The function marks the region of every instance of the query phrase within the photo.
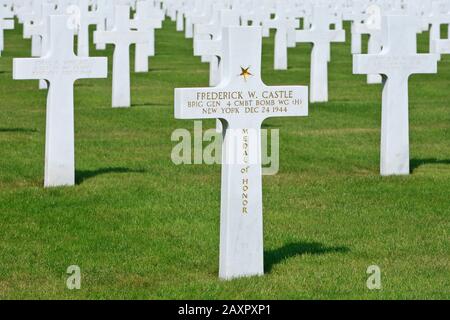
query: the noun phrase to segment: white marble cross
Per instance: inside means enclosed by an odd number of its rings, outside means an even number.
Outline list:
[[[174,8],[176,12],[176,31],[180,31],[178,32],[184,31],[184,9],[185,1],[183,0],[173,0],[175,1],[173,5]]]
[[[211,35],[211,39],[200,39],[197,36],[194,40],[194,55],[206,56],[210,57],[210,77],[209,82],[210,86],[217,86],[222,80],[223,72],[222,68],[223,68],[222,58],[224,53],[222,50],[224,48],[222,44],[223,42],[222,32],[224,27],[239,26],[240,22],[240,16],[236,11],[228,9],[222,9],[216,13],[218,16],[216,24],[206,25],[196,24],[196,34],[208,33]],[[216,124],[217,132],[222,132],[222,123],[217,119]]]
[[[441,39],[440,28],[441,30],[441,24],[448,24],[448,31],[450,31],[450,13],[449,2],[445,3],[440,1],[429,4],[428,10],[428,14],[426,14],[424,19],[426,22],[427,28],[430,22],[431,26],[430,31],[430,53],[446,54],[450,54],[450,32],[448,32],[447,39]]]
[[[450,7],[448,2],[440,1],[434,1],[432,4],[432,8],[429,17],[429,21],[431,26],[430,29],[430,42],[429,40],[430,53],[436,53],[436,42],[439,42],[441,35],[441,25],[445,24],[450,25]]]
[[[357,54],[361,53],[362,41],[361,33],[356,30],[359,25],[363,24],[367,17],[365,10],[367,6],[366,4],[366,0],[362,1],[356,2],[351,5],[348,11],[344,11],[343,16],[344,20],[351,21],[351,54]]]
[[[222,56],[222,33],[223,27],[234,26],[238,26],[240,22],[240,18],[236,11],[226,9],[215,12],[216,18],[213,24],[195,24],[195,30],[197,35],[204,34],[208,34],[211,39],[202,39],[198,36],[194,38],[194,55],[199,56],[210,56],[210,78],[209,80],[210,86],[215,86],[219,84],[221,80],[220,59]]]
[[[89,25],[95,25],[100,26],[105,23],[105,14],[102,12],[97,10],[95,11],[89,11],[89,0],[78,0],[79,19],[77,29],[78,33],[77,38],[77,55],[81,57],[85,57],[89,56]],[[100,27],[96,30],[105,30]]]
[[[31,38],[31,57],[37,57],[41,55],[41,45],[42,39],[39,34],[28,34],[29,28],[30,25],[35,24],[40,22],[42,18],[42,11],[43,7],[42,4],[42,0],[33,0],[32,2],[31,11],[22,14],[23,24],[24,24],[23,31],[23,37],[27,39]]]
[[[150,2],[150,7],[148,17],[148,19],[156,20],[158,25],[157,29],[161,28],[162,26],[162,22],[164,21],[165,17],[164,11],[160,10],[156,5]],[[149,47],[148,45],[149,53],[148,51],[149,56],[154,56],[155,54],[155,28],[150,28],[148,32],[149,32],[150,36],[149,41]]]
[[[244,276],[263,275],[262,183],[261,170],[261,123],[269,117],[308,116],[308,97],[307,86],[266,86],[261,79],[261,65],[262,31],[261,27],[225,27],[222,33],[223,71],[223,79],[219,86],[211,88],[193,88],[175,89],[175,117],[179,119],[222,119],[224,129],[223,133],[222,158],[220,246],[219,276],[223,279],[230,279]]]
[[[96,30],[99,31],[105,31],[107,22],[108,4],[107,5],[108,0],[96,0],[94,5],[93,8],[92,14],[96,17]],[[106,44],[104,43],[96,43],[94,47],[98,50],[105,50],[106,48]]]
[[[23,15],[30,13],[32,10],[32,0],[26,0],[28,1],[22,0],[9,0],[8,2],[12,4],[14,13],[17,18],[19,23],[23,23]]]
[[[198,22],[193,24],[194,32],[193,41],[194,55],[198,55],[197,50],[198,45],[197,44],[199,40],[211,40],[214,36],[215,33],[219,33],[222,31],[216,31],[221,29],[220,26],[220,9],[215,8],[210,10],[210,15],[208,15],[208,20],[205,22]],[[218,78],[218,72],[219,58],[214,55],[201,55],[201,61],[209,63],[209,84],[212,86],[216,85],[215,83]],[[202,16],[200,15],[192,18],[198,21],[202,21]],[[209,3],[208,6],[211,4],[213,3]]]
[[[77,55],[81,57],[89,57],[89,26],[90,22],[89,11],[89,5],[88,0],[78,0],[77,5],[77,15],[78,15],[76,23],[77,33]],[[69,12],[73,15],[75,13]]]
[[[337,30],[342,30],[343,28],[343,9],[341,4],[339,0],[332,0],[334,1],[329,1],[329,11],[331,15],[332,18],[331,23],[334,27],[333,28]]]
[[[382,16],[380,7],[375,5],[371,5],[366,8],[367,17],[364,22],[365,23],[355,24],[353,31],[357,34],[369,34],[368,45],[368,54],[377,54],[381,52],[382,48],[382,43],[381,22]],[[382,79],[381,75],[377,74],[368,74],[367,77],[367,84],[377,84],[382,83]],[[361,54],[361,47],[359,47],[356,53]]]
[[[40,43],[39,47],[40,51],[36,55],[40,57],[43,56],[48,52],[49,44],[49,28],[48,24],[49,20],[48,17],[55,12],[55,8],[54,4],[43,2],[41,4],[42,8],[41,15],[40,19],[37,21],[33,21],[33,24],[24,24],[24,34],[29,35],[32,37],[36,36],[40,38]],[[39,89],[47,89],[47,82],[41,79],[39,82]]]
[[[428,0],[427,1],[419,0],[409,0],[406,4],[407,6],[406,11],[408,14],[415,15],[419,20],[419,28],[418,32],[420,33],[429,30],[429,15],[431,14],[432,10],[432,1]]]
[[[251,26],[263,26],[263,36],[264,37],[269,37],[269,29],[265,27],[263,25],[265,20],[266,21],[270,19],[270,11],[269,9],[262,0],[250,0],[249,2],[250,6],[250,10],[242,13],[241,17],[242,19],[242,25],[247,25],[251,22]]]
[[[276,4],[276,15],[274,19],[267,20],[262,23],[267,28],[272,28],[276,29],[275,35],[274,54],[274,70],[287,70],[288,66],[288,37],[290,30],[294,30],[299,27],[299,21],[295,19],[288,19],[286,12],[288,8],[283,0],[278,0]]]
[[[161,20],[153,15],[152,14],[152,9],[150,1],[138,1],[136,5],[136,14],[133,20],[130,21],[131,28],[138,31],[147,32],[149,36],[148,42],[140,42],[136,43],[135,54],[135,72],[148,72],[149,68],[148,61],[148,57],[154,55],[154,29],[163,27],[162,26]]]
[[[210,25],[216,23],[217,16],[217,12],[222,9],[224,9],[223,3],[218,2],[218,7],[214,6],[214,2],[210,1],[204,1],[202,9],[197,15],[190,17],[193,24],[193,34],[194,42],[198,39],[209,39],[211,38],[209,34],[201,34],[197,33],[198,25]],[[210,62],[213,56],[201,56],[201,62]]]
[[[108,1],[108,0],[105,2],[105,6],[103,10],[104,10],[106,18],[106,29],[107,31],[111,31],[114,27],[115,11],[115,1]],[[105,30],[98,29],[98,31],[103,31]]]
[[[203,0],[194,0],[187,4],[188,8],[188,9],[185,13],[185,38],[189,39],[193,38],[194,26],[192,19],[192,17],[198,16],[202,14],[201,13],[203,9]]]
[[[385,76],[382,98],[381,158],[381,175],[406,175],[410,174],[409,159],[409,129],[408,106],[408,79],[412,74],[427,73],[436,73],[439,55],[433,54],[417,54],[417,47],[416,34],[418,22],[416,17],[404,15],[388,15],[383,18],[382,26],[383,34],[383,50],[378,54],[354,55],[353,74],[381,74]]]
[[[68,15],[53,15],[49,18],[49,47],[46,55],[40,58],[21,58],[13,60],[13,79],[46,79],[49,83],[47,102],[45,156],[45,174],[44,183],[46,187],[75,185],[74,136],[74,121],[73,88],[75,80],[83,78],[105,78],[107,74],[107,59],[102,57],[94,58],[81,58],[74,55],[73,48],[73,30],[68,28]]]
[[[312,25],[311,29],[305,30],[296,30],[296,42],[308,42],[313,44],[313,47],[311,55],[310,86],[310,102],[324,102],[328,101],[328,63],[330,59],[330,50],[332,42],[345,42],[345,30],[330,30],[330,25],[335,20],[335,16],[331,15],[327,6],[317,5],[313,9],[312,22],[311,20]]]
[[[450,39],[439,39],[433,41],[434,47],[433,52],[440,54],[450,54]]]
[[[129,49],[131,44],[136,43],[148,43],[149,39],[149,32],[135,31],[130,30],[130,21],[129,17],[130,7],[125,5],[120,5],[115,7],[115,11],[114,28],[110,31],[94,31],[94,43],[111,43],[115,45],[113,57],[112,94],[112,107],[130,107],[131,103],[130,92],[130,56]]]
[[[175,0],[166,0],[163,2],[164,8],[165,6],[167,16],[169,17],[171,21],[175,22],[177,17],[176,12],[176,7],[174,6]]]
[[[64,14],[68,14],[67,10],[68,11],[72,11],[67,9],[71,6],[75,6],[78,4],[78,0],[54,0],[52,1],[44,0],[42,1],[53,2],[55,5],[56,3],[56,10],[55,14],[59,14],[63,15]],[[96,1],[98,0],[94,0]]]
[[[263,26],[263,37],[269,37],[270,33],[268,28],[264,26],[264,21],[270,20],[270,16],[272,11],[272,5],[271,0],[248,0],[248,10],[242,10],[241,13],[242,25],[246,26],[251,22],[252,26]]]

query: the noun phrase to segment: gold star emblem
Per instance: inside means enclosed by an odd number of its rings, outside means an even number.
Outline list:
[[[246,82],[247,80],[247,78],[251,76],[253,76],[249,71],[250,67],[245,68],[241,67],[241,73],[242,74],[238,75],[243,77]]]

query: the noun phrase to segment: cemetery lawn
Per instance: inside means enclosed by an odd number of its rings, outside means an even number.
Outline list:
[[[310,105],[310,117],[268,119],[263,126],[268,129],[280,129],[280,172],[263,178],[265,260],[266,276],[224,282],[218,279],[220,165],[174,165],[171,161],[172,133],[177,127],[193,130],[194,122],[175,120],[173,114],[174,87],[195,87],[208,85],[208,66],[192,55],[192,42],[176,31],[174,23],[165,20],[164,29],[157,31],[156,57],[150,59],[151,73],[132,74],[132,109],[111,109],[111,78],[80,80],[75,84],[76,187],[43,189],[46,92],[37,89],[37,81],[12,81],[12,57],[28,57],[30,52],[30,41],[21,39],[21,26],[5,33],[5,49],[0,63],[0,299],[30,298],[35,299],[311,299],[449,299],[450,292],[450,57],[444,56],[439,65],[439,75],[414,75],[410,81],[411,177],[379,177],[379,165],[381,85],[366,85],[364,76],[353,76],[349,42],[333,45],[330,74],[330,103]],[[263,80],[269,85],[309,85],[310,46],[303,44],[289,50],[289,71],[273,71],[273,33],[271,39],[264,39],[263,58]],[[82,275],[81,290],[67,290],[66,271],[69,265],[79,265]],[[371,291],[366,287],[367,269],[371,264],[381,267],[382,289]],[[91,46],[91,55],[113,57],[110,45],[106,51],[95,51]],[[426,52],[428,41],[426,32],[419,37],[421,52]],[[215,121],[204,121],[203,129],[213,128]]]

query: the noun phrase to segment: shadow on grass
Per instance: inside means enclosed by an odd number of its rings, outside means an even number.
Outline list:
[[[327,247],[320,243],[314,242],[299,242],[295,243],[289,243],[278,249],[270,250],[264,252],[265,264],[264,268],[265,272],[270,273],[273,267],[274,266],[290,258],[306,254],[317,255],[321,255],[329,253],[346,253],[350,251],[349,247],[339,246],[331,247]]]
[[[415,170],[421,166],[431,164],[446,164],[450,165],[450,159],[444,159],[440,160],[435,158],[427,158],[425,159],[411,159],[410,165],[411,169],[410,168],[411,174]]]
[[[87,83],[76,81],[74,85],[76,87],[93,87],[93,84],[89,83]]]
[[[101,175],[112,173],[143,173],[146,171],[144,170],[140,170],[121,167],[110,167],[108,168],[102,168],[94,170],[76,170],[75,174],[76,180],[76,184],[80,184],[87,180],[95,177]]]
[[[170,71],[174,69],[166,68],[151,68],[150,67],[149,72],[155,72],[166,71]]]
[[[37,130],[36,129],[22,128],[0,128],[0,132],[4,132],[21,133],[26,133],[37,132]]]
[[[133,103],[132,102],[131,107],[143,107],[160,106],[164,106],[164,105],[157,103],[153,103],[147,102],[149,103]]]
[[[277,128],[281,127],[279,125],[275,125],[266,123],[263,123],[261,126],[261,128]]]

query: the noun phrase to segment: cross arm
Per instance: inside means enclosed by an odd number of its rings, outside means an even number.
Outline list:
[[[175,118],[180,119],[211,119],[218,118],[217,100],[224,97],[225,93],[215,89],[216,88],[176,88],[174,101],[175,105]]]
[[[293,19],[288,19],[288,25],[291,29],[292,28],[296,29],[300,27],[300,20],[299,20],[296,18],[291,18]]]
[[[346,37],[345,30],[327,30],[323,31],[313,29],[309,30],[296,30],[296,42],[309,42],[314,43],[321,39],[325,39],[331,42],[345,42]]]
[[[365,20],[367,16],[367,14],[362,12],[358,12],[354,11],[356,12],[343,12],[342,17],[344,21],[360,22]]]
[[[154,19],[161,21],[164,20],[164,12],[155,10],[151,12],[149,18]]]
[[[130,27],[133,29],[140,29],[141,26],[143,26],[143,29],[158,29],[162,27],[162,25],[161,21],[156,20],[148,19],[143,22],[139,20],[133,19],[135,20],[130,20]]]
[[[353,57],[353,74],[383,74],[384,68],[381,67],[382,62],[384,59],[379,57],[381,55],[369,54],[354,54]]]
[[[100,31],[98,30],[94,32],[94,43],[101,44],[108,43],[115,44],[120,41],[130,44],[133,43],[145,43],[149,41],[148,33],[139,31],[118,32],[110,31]]]
[[[263,22],[263,26],[267,28],[275,29],[279,28],[282,23],[284,23],[286,27],[291,28],[295,28],[293,29],[299,28],[300,24],[300,21],[297,19],[291,19],[285,18],[285,21],[280,20],[280,18],[275,18],[277,19],[272,19],[264,21]]]
[[[19,58],[13,59],[13,79],[17,80],[34,79],[46,79],[48,80],[57,79],[62,76],[70,78],[74,80],[84,78],[103,78],[107,77],[107,57],[93,57],[80,58],[75,56],[71,59],[68,59],[63,61],[53,60],[46,58]]]
[[[366,24],[362,23],[354,23],[352,27],[353,27],[352,32],[354,32],[360,34],[370,34],[370,35],[374,33],[380,33],[381,29],[377,29],[369,28]]]
[[[243,89],[239,86],[228,88],[221,87],[192,89],[192,88],[175,89],[175,117],[179,119],[203,119],[222,118],[227,120],[234,119],[239,119],[247,117],[254,117],[262,120],[271,117],[306,116],[308,113],[308,88],[305,86],[290,86],[270,87],[263,85],[256,87]]]
[[[48,75],[49,75],[50,63],[44,59],[36,58],[14,58],[13,61],[13,79],[17,80],[34,79],[47,79]]]
[[[441,54],[449,54],[450,52],[450,40],[446,39],[440,39],[438,40],[433,40],[433,44],[436,50],[435,52],[437,52]]]
[[[1,26],[3,29],[10,30],[14,29],[14,20],[4,19],[6,20],[0,20],[1,22]]]
[[[353,56],[353,74],[383,74],[389,76],[390,74],[399,73],[408,76],[412,74],[420,74],[437,73],[437,65],[440,55],[438,54],[418,54],[407,56],[391,56],[384,54],[358,54]]]
[[[263,27],[273,29],[277,29],[279,26],[279,21],[276,17],[275,19],[271,19],[264,21],[263,22]]]
[[[296,42],[307,42],[314,43],[320,39],[326,39],[331,42],[345,42],[345,30],[331,30],[323,32],[318,31],[312,30],[296,30]]]
[[[82,58],[78,57],[73,61],[74,67],[74,73],[77,72],[77,78],[106,78],[108,69],[107,62],[107,57],[90,57]]]
[[[221,27],[217,25],[213,24],[196,24],[195,27],[195,33],[198,34],[209,34],[215,36],[217,36],[220,31],[221,31]]]
[[[28,38],[33,35],[44,35],[45,29],[45,27],[43,23],[33,24],[25,23],[23,27],[24,32],[23,30],[24,37]]]
[[[222,43],[221,41],[209,40],[195,40],[194,43],[194,55],[197,56],[206,56],[210,55],[221,56]]]
[[[413,61],[412,66],[412,73],[419,74],[430,74],[437,73],[437,66],[438,62],[440,59],[440,54],[418,54],[416,60],[418,61]]]
[[[334,42],[345,42],[346,40],[346,34],[345,30],[333,30],[332,32],[332,36],[331,41]]]
[[[442,15],[433,16],[429,18],[429,24],[435,24],[439,25],[444,24],[450,24],[450,15],[446,14],[442,14]]]
[[[196,15],[198,16],[194,16],[191,18],[191,22],[194,24],[204,24],[208,22],[209,18],[209,16],[207,15]]]
[[[14,16],[14,12],[11,8],[1,7],[0,8],[0,18],[13,18]]]
[[[308,86],[264,86],[263,90],[257,94],[258,99],[253,99],[255,104],[260,104],[260,107],[255,110],[256,113],[260,113],[264,118],[277,117],[306,116],[308,115]]]
[[[115,43],[115,42],[117,38],[114,33],[113,33],[109,31],[98,31],[98,30],[94,32],[93,38],[93,42],[97,44]]]
[[[90,12],[87,17],[86,20],[88,25],[98,24],[102,22],[102,20],[105,20],[105,17],[101,15],[97,15],[97,13],[95,12]]]
[[[24,13],[22,16],[22,22],[23,24],[33,22],[31,21],[36,21],[38,19],[38,15],[31,11],[31,12]]]
[[[310,30],[296,30],[295,33],[296,38],[296,42],[314,42],[317,37],[316,35],[312,34]]]
[[[149,27],[154,29],[158,29],[162,28],[162,24],[161,20],[155,20],[151,19],[147,21],[149,21]]]
[[[162,27],[162,21],[160,20],[152,20],[153,22],[153,27],[156,29],[161,29]]]

